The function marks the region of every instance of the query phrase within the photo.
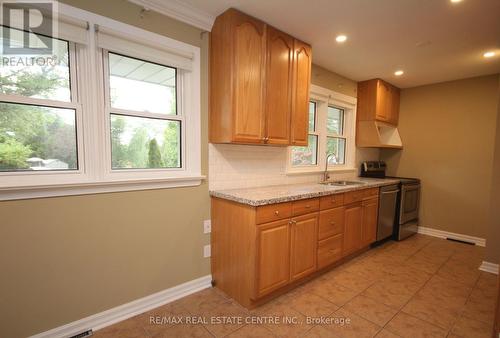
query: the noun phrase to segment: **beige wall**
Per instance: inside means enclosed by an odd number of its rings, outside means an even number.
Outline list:
[[[492,182],[493,156],[496,129],[499,75],[493,75],[424,86],[402,90],[401,99],[399,128],[404,146],[404,150],[383,150],[380,158],[388,162],[389,174],[401,176],[422,178],[422,187],[420,225],[457,233],[481,237],[487,237],[490,191]]]
[[[209,243],[209,237],[202,232],[202,220],[209,218],[209,205],[208,186],[206,182],[198,187],[27,200],[0,203],[0,337],[23,337],[50,329],[202,276],[210,274],[209,259],[202,258],[202,246]],[[63,2],[119,20],[201,47],[202,53],[202,172],[207,175],[207,59],[208,35],[200,36],[200,30],[152,12],[147,13],[142,20],[139,14],[140,8],[123,0],[64,0]]]
[[[354,97],[357,97],[357,82],[344,77],[336,73],[330,71],[320,66],[313,64],[312,69],[311,79],[311,83],[331,90],[337,92]]]
[[[493,173],[491,195],[489,218],[489,225],[485,257],[485,261],[500,264],[500,77],[499,75],[498,98],[498,115],[496,127],[495,152],[494,156]]]

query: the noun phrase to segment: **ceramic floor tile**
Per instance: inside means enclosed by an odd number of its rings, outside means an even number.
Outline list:
[[[151,336],[163,331],[168,327],[175,325],[180,325],[175,323],[181,320],[185,324],[185,318],[193,316],[190,312],[177,302],[174,302],[154,309],[145,313],[141,317],[141,326],[143,326],[147,333]]]
[[[429,323],[422,320],[406,314],[400,311],[384,328],[402,337],[421,338],[438,338],[447,336],[448,331]]]
[[[334,283],[348,288],[352,290],[357,292],[361,292],[371,286],[376,280],[368,278],[365,275],[359,272],[346,270],[332,277],[330,281]]]
[[[255,309],[248,311],[233,301],[218,289],[210,288],[95,332],[95,338],[230,337],[377,337],[381,338],[410,337],[445,337],[449,329],[449,337],[490,337],[497,291],[497,276],[489,273],[479,272],[477,268],[484,256],[484,249],[417,234],[402,242],[389,242],[363,253],[350,261],[275,299]],[[161,317],[204,318],[207,324],[175,324],[161,321]],[[265,324],[248,324],[263,318],[273,318]],[[160,322],[150,321],[150,317],[160,318]],[[320,319],[331,319],[333,323],[328,324]],[[244,322],[239,324],[236,318],[242,318]]]
[[[314,327],[309,331],[308,331],[304,337],[305,338],[341,338],[333,333],[333,332],[326,327],[324,326],[319,325]]]
[[[408,314],[440,327],[448,331],[455,323],[459,319],[461,312],[461,308],[452,309],[446,308],[435,302],[430,302],[425,299],[414,297],[406,304],[402,311]]]
[[[315,294],[308,292],[302,292],[289,299],[287,304],[288,306],[306,316],[312,317],[316,317],[327,316],[329,315],[338,309],[338,306]]]
[[[335,322],[328,324],[322,326],[326,328],[334,336],[345,338],[351,338],[374,337],[382,328],[379,326],[347,310],[343,309],[340,309],[334,313],[331,318],[337,318],[340,322]]]
[[[478,321],[471,319],[465,318],[461,318],[455,325],[451,331],[449,337],[477,338],[488,338],[492,337],[493,328],[493,324],[488,324]]]
[[[310,292],[315,294],[338,306],[342,306],[357,295],[359,293],[340,285],[333,283],[328,282],[322,285],[313,287]]]
[[[451,262],[448,261],[439,269],[437,274],[442,277],[456,281],[469,286],[474,286],[478,280],[480,275],[480,271],[475,267],[466,266]]]
[[[391,278],[389,279],[385,279],[376,283],[362,293],[365,296],[383,304],[398,310],[402,308],[420,288],[419,284],[414,283],[406,280],[395,278]]]
[[[493,323],[495,311],[495,306],[494,302],[487,300],[479,302],[474,302],[469,300],[466,304],[463,314],[464,317],[480,321],[487,323]]]
[[[261,325],[246,325],[241,328],[233,332],[226,337],[229,338],[271,338],[276,336],[270,331],[268,329]]]
[[[229,298],[225,297],[218,291],[213,288],[209,288],[176,301],[190,312],[194,314],[202,314],[210,310],[219,305],[230,302]]]
[[[384,326],[387,322],[391,320],[397,312],[396,310],[369,298],[362,295],[359,295],[345,305],[343,308],[364,318],[380,326]]]
[[[150,337],[153,338],[172,338],[176,337],[191,338],[214,338],[207,330],[203,325],[196,325],[192,324],[190,325],[177,325],[169,327],[162,331]]]
[[[98,338],[143,338],[150,337],[145,331],[142,327],[125,328],[120,326],[120,324],[115,324],[115,325],[108,327],[102,329],[95,332],[93,337]]]
[[[376,338],[399,338],[402,337],[389,331],[385,329],[382,329],[376,336]]]
[[[273,322],[266,323],[265,327],[275,335],[279,337],[301,337],[315,325],[306,323],[306,317],[297,311],[285,305],[279,304],[274,305],[274,306],[266,308],[266,311],[259,314],[261,316],[269,318],[273,318]]]
[[[223,337],[245,325],[246,319],[250,315],[248,311],[237,303],[232,302],[219,305],[212,309],[206,312],[203,316],[208,324],[205,326],[209,332],[216,337]]]

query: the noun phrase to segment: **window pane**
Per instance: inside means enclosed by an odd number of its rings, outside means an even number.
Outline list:
[[[308,146],[304,147],[292,147],[292,166],[298,166],[317,165],[317,149],[318,137],[315,135],[309,135],[308,140]]]
[[[328,137],[327,140],[327,154],[333,154],[329,159],[328,164],[333,164],[331,165],[340,164],[345,164],[345,139],[341,138],[332,137]]]
[[[0,103],[0,171],[43,170],[74,170],[78,168],[77,157],[75,111],[70,109],[62,109],[20,104]]]
[[[329,134],[343,135],[343,126],[344,114],[344,110],[329,106],[328,108],[327,119],[327,130]]]
[[[309,103],[309,132],[313,132],[315,131],[316,113],[316,103],[311,101]]]
[[[70,86],[69,51],[68,42],[52,38],[53,48],[54,55],[38,55],[34,54],[26,55],[2,55],[2,63],[0,67],[0,93],[7,94],[15,94],[35,98],[47,99],[63,101],[67,102],[71,101]],[[4,28],[10,30],[10,40],[5,42],[3,36],[0,38],[2,47],[6,43],[13,47],[18,46],[23,46],[23,35],[19,30],[8,28]],[[29,33],[30,40],[39,41],[38,37],[35,34]]]
[[[176,115],[176,69],[136,59],[115,54],[109,52],[110,92],[111,106],[114,108],[171,115]]]
[[[147,168],[177,168],[181,167],[180,149],[180,121],[174,121],[118,115],[112,114],[111,121],[112,169],[125,169],[132,168],[136,169]]]

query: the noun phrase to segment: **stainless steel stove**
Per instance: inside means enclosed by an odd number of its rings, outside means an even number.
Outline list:
[[[395,205],[393,221],[393,235],[395,240],[401,240],[417,233],[418,227],[418,219],[420,200],[420,191],[421,187],[419,179],[413,178],[396,177],[386,176],[386,163],[382,161],[368,161],[362,163],[361,172],[360,177],[385,178],[395,178],[401,180],[397,191],[393,188],[388,189],[394,194],[397,192],[395,200]],[[392,198],[384,197],[384,191],[381,191],[381,199],[379,207],[379,231],[383,231],[388,232],[387,228],[390,223],[390,217],[392,210],[388,205],[392,205]]]

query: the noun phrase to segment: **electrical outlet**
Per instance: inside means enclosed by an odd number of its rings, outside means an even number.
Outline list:
[[[205,245],[203,249],[205,259],[206,258],[211,257],[211,246],[209,245]]]
[[[204,220],[203,225],[204,229],[204,233],[207,234],[207,233],[211,233],[211,220]]]

